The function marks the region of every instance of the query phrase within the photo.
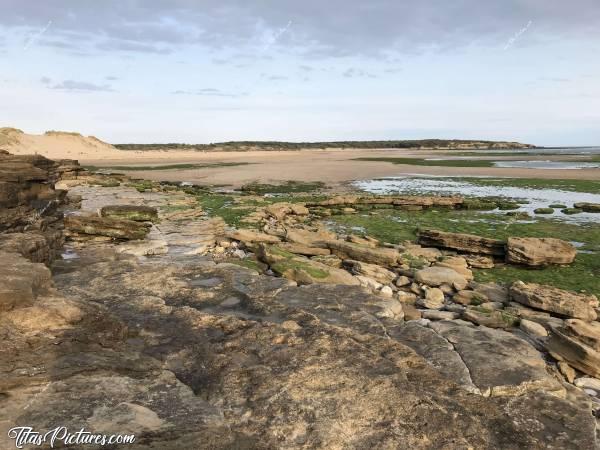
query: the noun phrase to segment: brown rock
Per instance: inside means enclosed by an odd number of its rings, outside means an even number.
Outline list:
[[[281,240],[276,236],[270,235],[252,230],[248,229],[239,229],[231,231],[225,233],[224,236],[228,238],[246,243],[279,243]]]
[[[434,230],[423,230],[419,232],[418,242],[422,245],[434,247],[451,249],[469,253],[481,254],[499,256],[504,256],[505,252],[505,245],[503,241],[468,234],[458,233],[451,233]]]
[[[524,305],[565,316],[575,318],[591,321],[595,320],[597,316],[594,307],[597,307],[598,301],[594,295],[578,294],[550,286],[541,285],[533,283],[524,283],[519,281],[510,286],[510,295],[513,300]]]
[[[592,348],[582,343],[576,339],[566,335],[563,329],[555,329],[551,331],[550,336],[546,344],[546,348],[556,359],[565,361],[571,366],[587,374],[597,378],[600,377],[600,353]]]
[[[339,240],[326,242],[332,253],[343,259],[351,259],[379,265],[384,266],[395,266],[400,255],[398,251],[394,249],[384,248],[371,248],[348,242]]]
[[[521,264],[535,267],[556,264],[568,264],[572,263],[577,253],[575,247],[571,244],[563,240],[551,238],[526,238],[510,237],[507,243],[507,262],[515,264]]]
[[[140,205],[109,205],[101,208],[99,213],[101,217],[107,217],[137,221],[156,221],[158,218],[158,214],[156,208]]]
[[[122,239],[129,240],[144,239],[150,228],[147,224],[129,220],[90,216],[69,216],[64,219],[66,234],[69,238],[77,237],[100,236],[115,239]]]
[[[420,283],[430,286],[437,287],[443,284],[453,284],[455,283],[467,285],[466,279],[460,274],[451,268],[434,266],[433,267],[429,267],[419,270],[415,274],[415,280]]]

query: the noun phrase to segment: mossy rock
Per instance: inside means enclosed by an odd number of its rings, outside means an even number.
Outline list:
[[[498,207],[497,203],[491,201],[479,199],[464,199],[463,204],[462,202],[461,208],[469,210],[493,210]]]
[[[515,210],[520,208],[520,206],[518,203],[514,202],[501,202],[499,203],[498,204],[498,208],[501,210]]]
[[[561,204],[553,204],[549,205],[549,208],[560,209],[566,209],[568,208],[567,205]]]
[[[583,212],[581,209],[575,208],[565,208],[561,210],[562,213],[568,215],[572,215],[579,214]]]
[[[530,214],[524,211],[510,211],[506,213],[506,216],[513,217],[517,219],[529,219],[531,218]]]
[[[538,208],[534,210],[534,213],[537,214],[552,214],[554,213],[554,209],[552,208],[548,208]]]

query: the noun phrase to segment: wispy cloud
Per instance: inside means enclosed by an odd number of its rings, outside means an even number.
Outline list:
[[[177,90],[172,92],[173,95],[188,95],[201,96],[224,97],[241,97],[247,95],[245,92],[241,93],[235,93],[225,92],[215,88],[201,88],[203,89],[189,90]]]
[[[377,76],[361,69],[354,68],[350,68],[343,72],[343,76],[349,78],[355,78],[353,77],[362,78],[376,78]]]
[[[100,85],[92,83],[72,80],[66,80],[59,83],[49,86],[50,89],[57,90],[67,91],[72,92],[112,92],[113,90],[108,84]],[[42,82],[46,84],[50,84],[51,80],[46,77],[42,78]]]

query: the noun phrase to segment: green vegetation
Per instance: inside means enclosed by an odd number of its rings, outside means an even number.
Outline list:
[[[207,163],[199,164],[187,163],[150,166],[107,166],[103,167],[93,166],[84,166],[84,168],[90,171],[106,170],[127,171],[151,171],[174,170],[197,169],[228,167],[246,165],[252,164],[245,162],[223,162],[219,163]]]
[[[457,167],[494,167],[494,161],[478,160],[433,160],[417,158],[386,157],[385,157],[361,157],[354,160],[363,161],[376,161],[387,162],[395,164],[426,166]]]
[[[537,214],[553,214],[555,209],[547,207],[549,208],[538,208],[534,209],[534,213]]]
[[[571,215],[578,214],[584,211],[580,210],[582,209],[574,208],[565,208],[560,211],[564,214],[569,215]]]
[[[289,150],[337,148],[390,149],[388,148],[417,149],[423,148],[434,149],[438,148],[447,149],[479,149],[494,148],[498,149],[529,148],[534,146],[512,142],[480,140],[458,140],[424,139],[422,140],[397,140],[375,141],[343,141],[321,142],[291,142],[269,141],[245,141],[214,143],[208,144],[161,143],[149,144],[115,144],[114,146],[121,150],[137,151],[158,150],[181,150],[204,151],[233,151],[266,150],[274,151]]]
[[[325,187],[325,183],[321,182],[310,182],[288,181],[281,184],[263,184],[255,182],[244,185],[240,189],[242,192],[255,194],[259,195],[272,194],[308,193],[319,190]]]
[[[131,182],[127,184],[128,187],[132,187],[134,188],[139,192],[144,192],[153,190],[154,184],[152,181],[146,180],[132,180]]]
[[[512,282],[519,279],[528,282],[547,284],[575,291],[585,291],[600,295],[600,259],[597,254],[600,250],[600,227],[596,224],[591,223],[573,224],[547,218],[537,218],[535,222],[521,223],[511,216],[494,216],[474,211],[443,210],[407,211],[391,209],[383,210],[373,210],[374,215],[359,214],[351,215],[336,215],[329,218],[335,224],[349,230],[353,227],[362,227],[365,233],[386,242],[398,243],[404,240],[415,240],[418,229],[433,228],[444,231],[468,233],[491,238],[506,239],[510,236],[535,237],[551,237],[584,243],[573,265],[561,267],[557,266],[534,270],[516,266],[500,265],[492,269],[475,270],[476,280],[484,281]]]

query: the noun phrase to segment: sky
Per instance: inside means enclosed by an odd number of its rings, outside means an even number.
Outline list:
[[[13,126],[34,134],[51,129],[81,132],[114,143],[190,142],[203,143],[238,140],[277,140],[300,141],[407,139],[438,138],[513,140],[547,146],[600,144],[600,0],[253,0],[44,0],[0,0],[0,126]]]

